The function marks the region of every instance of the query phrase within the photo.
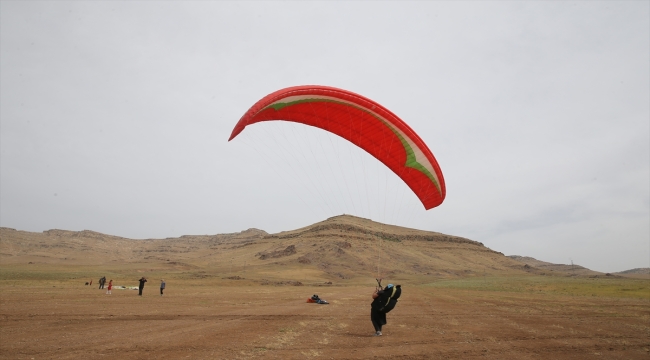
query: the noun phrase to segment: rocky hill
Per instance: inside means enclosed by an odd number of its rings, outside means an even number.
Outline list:
[[[24,264],[58,266],[81,266],[107,269],[116,268],[163,272],[176,271],[190,271],[199,276],[229,276],[235,278],[270,278],[297,281],[341,281],[364,277],[417,278],[422,281],[456,277],[481,276],[496,274],[537,274],[567,276],[586,276],[601,274],[579,266],[550,264],[526,257],[509,256],[485,247],[482,243],[461,237],[379,223],[366,219],[342,214],[299,229],[272,234],[258,229],[250,229],[236,233],[209,235],[187,235],[176,238],[134,240],[88,231],[47,230],[42,233],[25,232],[7,228],[0,228],[0,263],[4,266]]]
[[[615,273],[618,274],[635,274],[650,275],[650,268],[636,268],[632,269],[619,272]]]
[[[606,275],[606,274],[594,271],[576,264],[555,264],[538,260],[532,257],[515,255],[510,255],[508,257],[525,265],[525,266],[528,271],[541,271],[554,272],[558,274],[564,274],[570,276],[593,276]]]

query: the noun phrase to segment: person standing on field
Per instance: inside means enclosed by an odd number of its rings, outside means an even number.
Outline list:
[[[142,277],[139,281],[139,296],[142,296],[143,289],[147,281],[145,277]]]
[[[112,286],[112,279],[111,279],[108,284],[107,291],[106,295],[107,294],[111,295],[109,294],[111,294]]]
[[[163,292],[165,288],[166,284],[164,280],[165,279],[161,279],[160,290],[160,295],[163,296]]]

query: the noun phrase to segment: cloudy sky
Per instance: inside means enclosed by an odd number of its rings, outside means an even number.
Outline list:
[[[417,2],[233,2],[1,1],[0,8],[0,226],[30,231],[87,229],[130,238],[157,238],[235,232],[255,227],[271,232],[296,229],[344,212],[388,223],[468,237],[507,255],[524,255],[555,263],[575,263],[606,273],[650,265],[650,1],[515,2],[511,1]],[[325,132],[280,122],[252,125],[230,143],[226,139],[243,113],[260,98],[283,87],[316,83],[346,89],[378,101],[406,121],[425,140],[443,169],[448,193],[444,204],[426,212],[407,187],[366,154]],[[311,157],[292,158],[297,152]]]

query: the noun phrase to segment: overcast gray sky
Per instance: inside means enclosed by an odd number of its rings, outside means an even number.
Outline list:
[[[131,238],[155,238],[235,232],[253,227],[272,232],[295,229],[344,212],[398,225],[468,237],[507,255],[524,255],[551,262],[579,264],[598,271],[611,272],[650,265],[650,1],[504,2],[364,2],[50,1],[0,1],[0,225],[30,231],[51,229],[90,230]],[[425,141],[440,163],[447,185],[447,200],[440,206],[427,212],[408,189],[363,153],[324,133],[277,122],[251,126],[229,143],[230,132],[243,113],[260,98],[280,88],[305,84],[327,85],[354,91],[382,104],[406,121]],[[312,159],[289,159],[296,149],[309,149]]]

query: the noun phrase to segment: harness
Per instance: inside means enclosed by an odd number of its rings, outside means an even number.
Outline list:
[[[387,300],[386,304],[384,304],[384,307],[388,305],[392,299],[396,292],[396,286],[393,286],[392,288],[392,292],[390,296]]]

